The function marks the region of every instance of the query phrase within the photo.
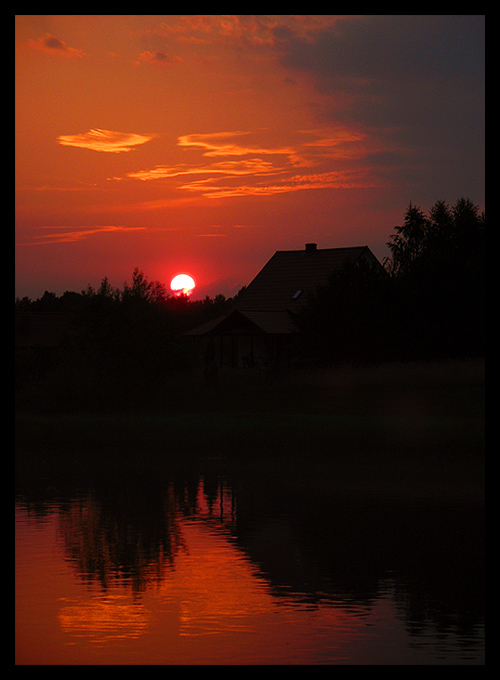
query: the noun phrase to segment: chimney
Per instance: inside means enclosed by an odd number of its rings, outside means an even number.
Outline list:
[[[317,244],[315,243],[306,243],[305,246],[305,252],[309,254],[316,252],[317,248]]]

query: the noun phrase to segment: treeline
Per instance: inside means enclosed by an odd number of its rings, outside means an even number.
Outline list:
[[[183,337],[183,332],[229,311],[235,300],[221,295],[193,301],[186,295],[170,296],[161,282],[149,280],[137,267],[133,272],[132,285],[125,283],[122,289],[112,287],[105,276],[97,290],[90,285],[80,293],[66,291],[61,297],[47,291],[38,299],[16,299],[16,338],[20,339],[16,360],[16,384],[18,397],[23,406],[43,407],[44,402],[52,406],[106,409],[140,406],[163,397],[169,378],[190,368],[194,364],[196,348]],[[23,342],[23,319],[32,321],[35,317],[46,319],[49,325],[58,319],[64,321],[61,341],[53,346],[35,342]]]
[[[453,206],[438,201],[427,215],[411,203],[388,243],[390,255],[379,269],[361,266],[347,267],[333,274],[328,286],[311,295],[296,321],[300,332],[294,337],[295,359],[299,366],[325,366],[340,362],[373,362],[451,359],[482,356],[485,350],[484,292],[485,217],[470,200],[462,198]],[[66,292],[60,296],[47,292],[38,300],[16,299],[16,325],[30,317],[50,316],[67,321],[64,339],[52,346],[24,342],[16,354],[17,395],[23,407],[67,407],[106,409],[132,407],[163,400],[173,375],[179,375],[195,365],[200,349],[182,333],[229,311],[236,300],[219,295],[201,300],[169,296],[161,282],[151,281],[136,267],[131,282],[120,289],[112,287],[105,276],[97,290],[89,286],[82,293]],[[22,322],[16,332],[23,333]]]
[[[297,339],[299,357],[304,364],[325,365],[339,361],[362,362],[383,361],[434,360],[483,356],[485,351],[485,291],[484,280],[485,258],[485,216],[469,199],[461,198],[453,207],[442,201],[436,202],[427,215],[411,203],[407,209],[402,224],[397,226],[388,243],[390,254],[381,270],[361,266],[347,267],[333,275],[328,286],[312,295],[296,321],[301,331]]]

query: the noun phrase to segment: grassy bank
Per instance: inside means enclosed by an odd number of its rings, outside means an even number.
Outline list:
[[[108,470],[141,470],[192,464],[202,460],[223,460],[227,462],[277,466],[292,462],[307,471],[324,465],[326,475],[334,468],[345,478],[383,480],[408,484],[449,484],[454,479],[481,488],[484,472],[484,361],[467,361],[438,364],[395,364],[373,367],[348,367],[297,374],[281,381],[267,384],[231,385],[208,389],[194,377],[184,378],[166,386],[164,401],[150,408],[128,412],[61,412],[19,410],[16,416],[16,460],[20,469],[40,465],[53,468]]]

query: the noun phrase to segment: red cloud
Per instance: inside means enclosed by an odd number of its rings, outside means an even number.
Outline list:
[[[37,40],[29,40],[29,44],[32,48],[40,50],[47,53],[72,58],[76,57],[79,58],[85,56],[85,52],[83,50],[70,47],[67,46],[66,43],[55,36],[48,33],[45,36],[41,37]]]
[[[159,50],[155,50],[154,52],[147,51],[143,52],[139,55],[139,59],[137,63],[148,63],[163,66],[169,66],[176,63],[180,63],[182,60],[181,58],[175,55],[171,55],[166,53]]]

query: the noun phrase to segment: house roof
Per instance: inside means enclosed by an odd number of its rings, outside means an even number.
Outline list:
[[[314,293],[319,287],[327,285],[332,273],[348,263],[353,263],[359,259],[364,258],[379,264],[367,246],[324,249],[317,249],[315,244],[306,244],[305,250],[277,251],[243,292],[235,304],[235,308],[242,311],[273,311],[296,310],[304,304],[308,294]]]
[[[204,335],[222,330],[221,324],[231,315],[237,313],[259,328],[263,332],[273,334],[290,333],[294,330],[293,315],[305,302],[308,295],[315,292],[319,287],[327,285],[332,274],[346,264],[352,264],[359,260],[364,260],[381,267],[378,261],[367,246],[321,249],[317,249],[316,244],[306,244],[305,250],[277,251],[263,268],[239,296],[231,312],[189,332],[189,335]]]

